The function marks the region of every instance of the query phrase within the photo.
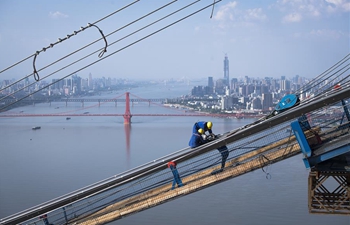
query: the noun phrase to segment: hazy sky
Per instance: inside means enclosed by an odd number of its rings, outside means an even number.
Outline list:
[[[277,77],[284,76],[291,77],[297,75],[308,77],[315,77],[337,62],[350,52],[350,0],[269,0],[221,1],[214,8],[211,19],[212,6],[127,48],[126,46],[212,3],[214,0],[205,0],[199,1],[188,8],[134,34],[121,40],[120,39],[193,2],[192,0],[179,0],[153,14],[122,29],[122,27],[172,1],[158,0],[140,0],[131,6],[112,15],[110,14],[135,1],[132,0],[50,0],[0,0],[0,7],[0,71],[57,42],[58,38],[64,38],[90,23],[95,23],[103,32],[109,45],[114,42],[103,56],[113,55],[78,72],[79,76],[87,78],[89,73],[94,77],[103,77],[157,79],[177,79],[183,77],[194,79],[212,76],[216,79],[223,77],[223,61],[226,53],[230,63],[230,78],[247,76],[254,77]],[[96,27],[90,27],[38,55],[35,64],[37,70],[101,38],[101,35]],[[40,77],[44,77],[61,68],[73,63],[73,65],[49,77],[49,80],[66,76],[100,59],[98,55],[101,49],[106,45],[103,39],[39,72]],[[33,72],[33,56],[24,62],[0,74],[0,80],[25,77]],[[74,62],[96,51],[93,55],[74,64]]]

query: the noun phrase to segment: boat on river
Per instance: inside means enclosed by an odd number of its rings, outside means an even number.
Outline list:
[[[37,130],[42,128],[40,126],[36,126],[31,128],[33,129],[31,130]]]

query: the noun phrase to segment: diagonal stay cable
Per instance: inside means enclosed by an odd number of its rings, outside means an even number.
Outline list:
[[[93,26],[94,26],[98,29],[102,36],[102,38],[98,39],[82,48],[69,55],[71,55],[95,43],[103,39],[104,39],[105,43],[105,46],[98,56],[101,58],[103,55],[107,50],[108,44],[106,38],[107,36],[105,36],[100,28],[93,24],[88,23],[88,26],[86,27],[81,27],[81,30],[77,32],[79,32],[82,31],[87,28]],[[108,36],[118,31],[125,28],[138,21],[141,20],[146,17],[163,8],[172,4],[178,0],[173,0],[172,2],[168,3],[148,14],[144,16],[139,18],[140,19],[135,20],[119,29],[116,30],[108,35]],[[40,51],[37,51],[34,57],[33,63],[34,73],[34,77],[36,81],[39,81],[40,79],[38,73],[35,66],[35,61],[38,54],[39,56]],[[75,30],[74,34],[70,35],[68,35],[63,39],[59,39],[59,42],[56,43],[58,43],[68,39],[72,36],[76,34],[77,33]],[[43,48],[43,52],[44,51],[47,49]],[[51,45],[48,47],[52,47]],[[64,57],[65,58],[69,56]]]
[[[167,6],[168,6],[178,0],[175,0],[169,3],[168,3],[145,15],[114,31],[103,37],[107,37],[114,33],[123,29],[138,21],[139,21]],[[101,38],[100,38],[81,48],[55,61],[38,70],[37,72],[39,72],[51,66],[68,57],[84,49],[101,40],[103,39]],[[176,11],[166,16],[161,19],[146,26],[128,35],[127,35],[120,39],[106,46],[110,46],[144,29],[149,26],[154,24],[159,21],[164,19],[177,12],[178,12],[191,5],[195,3],[190,3],[191,4]],[[3,88],[0,91],[4,90],[25,79],[31,76],[34,73],[32,73]],[[88,57],[93,55],[102,49],[99,49],[82,58],[69,65],[69,66],[74,64]],[[33,82],[25,87],[26,88],[36,83],[37,82]],[[49,76],[45,76],[40,79],[41,81]],[[53,76],[54,73],[49,74]],[[5,98],[9,96],[6,96],[1,99]],[[68,66],[64,67],[62,68],[67,68]],[[196,2],[200,1],[201,0],[197,0]],[[19,89],[16,93],[20,91]],[[61,70],[56,71],[57,72]],[[21,89],[22,90],[25,88]]]
[[[200,1],[202,0],[197,0],[163,17],[139,29],[109,44],[108,46],[110,46],[128,37],[137,33],[144,29],[161,21],[169,17],[174,14],[179,12]],[[64,67],[46,76],[41,78],[41,80],[42,80],[56,73],[73,65],[76,63],[93,55],[102,49],[99,49],[87,55]],[[32,82],[32,83],[25,86],[10,94],[12,95],[21,91],[31,86],[37,82]],[[40,71],[50,66],[59,61],[59,60],[39,70]],[[16,83],[12,83],[12,84],[0,90],[1,91],[15,84]],[[10,95],[7,95],[0,99],[0,101],[9,96]],[[31,76],[32,74],[28,75],[24,78]],[[110,34],[106,35],[109,36]],[[59,59],[62,60],[63,58]],[[80,50],[83,48],[79,49]],[[76,52],[72,53],[73,54]],[[23,77],[22,80],[24,79]],[[51,85],[53,84],[52,82]]]
[[[317,86],[313,84],[316,83],[321,80],[322,81],[324,81],[325,80],[320,78],[322,78],[328,74],[332,71],[337,68],[348,60],[347,58],[350,56],[350,54],[348,54],[331,67],[329,68],[325,71],[313,79],[307,84],[299,89],[298,92],[304,91],[304,92],[311,89],[312,87]]]
[[[34,76],[35,74],[35,72],[39,72],[49,67],[66,58],[78,52],[95,43],[103,39],[104,39],[106,43],[106,36],[107,38],[110,34],[104,36],[102,32],[101,35],[102,33],[103,38],[98,39],[83,47],[63,57],[48,65],[47,65],[39,70],[36,71],[34,63],[35,61],[35,59],[39,52],[37,52],[29,57],[27,59],[33,56],[34,56],[33,67],[34,67]],[[26,76],[7,86],[0,90],[1,91],[8,88],[17,83],[33,75],[33,73],[30,74]],[[104,18],[104,19],[116,13],[121,11],[135,3],[141,0],[137,0],[123,7],[124,8],[119,9],[116,11],[105,17]],[[50,46],[52,46],[66,39],[72,35],[67,35],[67,38],[63,39],[59,39],[59,41],[58,42],[54,44],[50,44]],[[102,20],[100,20],[96,22],[91,24],[89,22],[88,27],[92,26]],[[80,31],[74,31],[74,34],[86,29],[82,27]],[[4,69],[6,70],[0,71],[0,73],[1,73],[8,69],[12,67],[11,65],[11,67]],[[101,31],[97,26],[97,29],[101,32]],[[103,49],[105,50],[108,45]],[[46,51],[46,48],[42,48],[45,49]],[[100,55],[102,53],[101,51]],[[42,77],[41,81],[43,79]],[[98,51],[94,52],[95,53]]]
[[[307,84],[296,91],[300,93],[301,91],[305,92],[315,87],[326,80],[328,78],[323,78],[326,76],[334,70],[346,62],[350,59],[350,54],[348,54],[331,67],[329,68],[318,76],[313,79]],[[334,76],[334,73],[333,74]]]
[[[115,11],[95,22],[90,25],[93,25],[115,14],[123,10],[136,3],[140,1],[141,0],[135,0],[135,1]],[[86,28],[77,31],[74,31],[74,34],[70,35],[67,35],[65,38],[61,39],[55,43],[53,44],[49,44],[51,45],[45,48],[44,48],[40,51],[39,52],[45,51],[48,48],[52,48],[54,45],[59,43],[63,41],[64,40],[68,39],[73,35],[75,35],[85,29]],[[27,57],[0,71],[0,74],[17,65],[27,60],[36,55],[37,55],[37,52]]]
[[[16,101],[9,104],[4,107],[0,108],[0,112],[1,111],[10,106],[28,97],[29,96],[34,94],[42,90],[47,88],[53,84],[54,84],[66,78],[95,64],[129,47],[152,36],[176,24],[200,12],[222,1],[223,0],[219,0],[214,3],[208,5],[204,7],[177,20],[143,37],[119,49],[106,56],[91,63],[59,79],[33,92],[29,95],[25,96],[21,98]]]

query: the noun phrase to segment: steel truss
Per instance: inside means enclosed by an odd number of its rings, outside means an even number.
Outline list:
[[[308,184],[308,202],[309,212],[315,214],[331,214],[350,215],[350,172],[348,171],[337,172],[327,171],[312,171],[309,173]]]

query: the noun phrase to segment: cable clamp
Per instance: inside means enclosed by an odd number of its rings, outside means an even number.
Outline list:
[[[37,81],[41,80],[40,79],[40,78],[35,66],[36,57],[38,56],[40,52],[39,51],[36,51],[35,55],[34,53],[33,66],[34,72],[33,70],[34,79]]]
[[[101,52],[99,53],[98,57],[101,58],[106,51],[107,53],[107,50],[108,44],[105,36],[104,35],[102,30],[97,26],[93,24],[88,23],[89,28],[90,27],[93,26],[97,28],[102,36],[105,42],[105,46]]]

